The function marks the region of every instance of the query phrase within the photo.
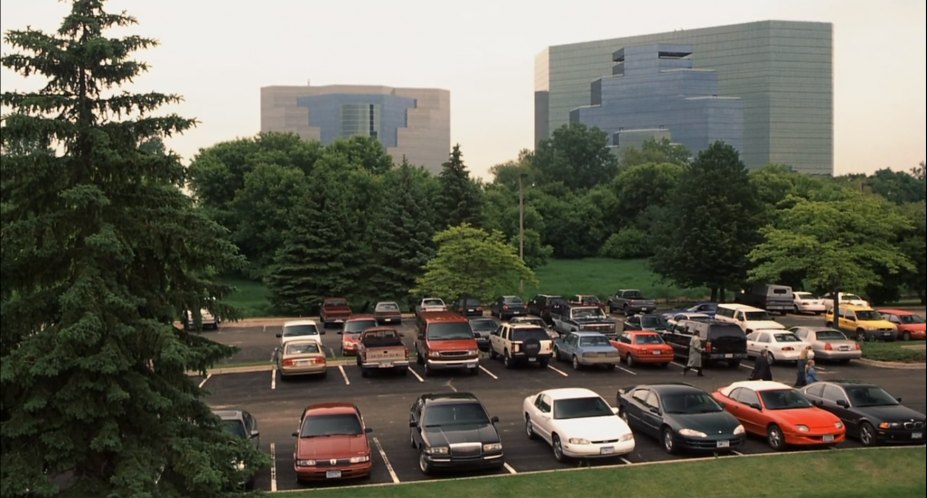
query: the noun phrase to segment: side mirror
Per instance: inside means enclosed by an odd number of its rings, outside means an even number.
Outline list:
[[[369,433],[373,432],[373,429],[369,427],[366,427],[364,430],[365,433]]]
[[[410,428],[415,428],[417,425],[415,421],[414,420],[410,420],[409,425]]]
[[[621,410],[617,407],[612,407],[612,410],[613,414],[618,415],[620,411]]]
[[[657,415],[660,415],[660,409],[656,407],[650,407],[649,410],[652,414],[653,413]]]
[[[836,404],[842,407],[847,408],[849,405],[847,401],[843,399],[840,399],[836,401]]]
[[[493,424],[498,423],[499,421],[499,417],[497,416],[492,416],[490,420]]]
[[[749,403],[749,406],[757,410],[761,410],[761,408],[759,404],[757,403]]]
[[[298,432],[293,432],[292,435],[293,437],[297,437],[299,436]]]
[[[282,337],[282,333],[277,333],[274,335],[278,338],[281,338]]]
[[[260,432],[256,430],[252,430],[250,436],[250,438],[254,438],[259,437],[260,433]]]

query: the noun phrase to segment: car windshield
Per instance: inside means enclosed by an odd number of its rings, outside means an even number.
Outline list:
[[[377,321],[374,319],[365,319],[363,320],[350,320],[345,323],[344,328],[344,333],[359,333],[368,328],[373,327],[377,325]]]
[[[581,337],[579,341],[580,346],[604,346],[609,345],[608,337],[596,335],[594,336],[589,336]]]
[[[752,321],[767,320],[771,320],[770,315],[765,311],[754,311],[750,312],[745,312],[745,319]]]
[[[437,299],[425,299],[422,304],[425,306],[444,306],[444,304],[443,300]]]
[[[850,294],[844,294],[840,295],[840,300],[843,301],[864,301],[862,298],[856,295]]]
[[[395,303],[380,303],[376,306],[375,311],[383,312],[399,311],[399,306]]]
[[[503,301],[507,304],[514,304],[518,305],[519,304],[523,304],[523,302],[521,298],[516,296],[514,297],[505,297]]]
[[[604,319],[605,316],[601,309],[597,308],[582,308],[578,309],[574,309],[572,315],[574,319]]]
[[[222,427],[225,432],[242,438],[246,437],[244,426],[241,421],[237,420],[222,420]]]
[[[859,386],[847,386],[845,389],[847,395],[852,402],[854,406],[858,407],[873,406],[893,406],[899,404],[897,400],[881,388],[876,386],[868,386],[863,385]]]
[[[510,323],[520,323],[536,325],[543,328],[546,328],[546,323],[542,319],[538,318],[533,318],[515,317]]]
[[[545,330],[540,328],[521,328],[513,330],[513,340],[518,341],[524,341],[534,339],[541,341],[549,340],[549,336]]]
[[[285,354],[287,355],[320,353],[319,344],[314,342],[290,342],[286,344]]]
[[[766,409],[773,410],[807,408],[812,406],[810,402],[796,390],[792,389],[779,389],[777,390],[772,390],[758,391],[760,396]]]
[[[846,340],[846,336],[841,332],[833,330],[826,330],[824,331],[818,331],[816,334],[816,340]]]
[[[774,335],[776,342],[802,342],[798,337],[791,333],[776,333]]]
[[[613,416],[614,412],[602,398],[597,397],[589,397],[554,400],[553,411],[553,419],[566,419],[609,416]]]
[[[473,339],[473,333],[469,323],[436,323],[428,326],[426,334],[428,340],[442,340],[465,339]]]
[[[473,330],[487,331],[494,331],[498,327],[498,323],[493,319],[479,319],[470,321],[470,324]]]
[[[807,292],[805,292],[797,291],[793,293],[796,298],[803,299],[814,299],[814,297],[811,293]]]
[[[347,306],[347,301],[343,299],[331,299],[333,300],[329,300],[324,303],[324,307],[343,307]]]
[[[917,315],[899,315],[898,317],[901,323],[906,324],[912,324],[925,323],[925,319]]]
[[[655,334],[647,334],[643,335],[637,335],[634,341],[638,344],[660,344],[664,343],[661,337]]]
[[[475,298],[473,299],[466,299],[465,302],[464,306],[475,307],[479,307],[481,304],[480,300]],[[463,303],[463,300],[460,302]]]
[[[333,415],[327,415],[309,416],[304,419],[300,433],[300,437],[313,437],[337,435],[358,435],[364,433],[358,417],[352,414],[335,414]]]
[[[425,411],[423,421],[423,426],[428,427],[437,427],[449,425],[486,425],[490,423],[487,414],[480,404],[472,402],[448,404],[441,404],[428,407]]]
[[[634,299],[638,299],[642,297],[642,294],[638,291],[627,291],[629,292],[625,292],[624,296],[625,298]]]
[[[858,320],[882,320],[882,316],[878,312],[874,310],[860,310],[855,312]]]
[[[721,412],[724,409],[706,393],[680,393],[667,395],[663,397],[663,404],[665,413],[687,414]]]
[[[300,336],[313,335],[317,335],[319,334],[318,330],[316,326],[311,324],[304,324],[302,325],[297,325],[285,326],[283,330],[282,336],[287,337]]]
[[[640,319],[641,326],[645,328],[657,329],[658,328],[665,328],[667,325],[665,321],[662,317],[655,315],[643,315]]]

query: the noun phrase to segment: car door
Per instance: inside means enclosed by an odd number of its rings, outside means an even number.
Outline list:
[[[737,418],[748,432],[762,436],[766,436],[766,419],[757,394],[754,390],[743,387],[737,387],[730,393],[729,402],[725,408]]]
[[[497,354],[501,354],[503,349],[503,340],[502,335],[506,327],[505,325],[501,325],[490,332],[490,345],[491,351]]]
[[[418,398],[413,404],[410,410],[410,418],[409,422],[410,428],[410,440],[414,446],[419,447],[423,444],[421,433],[420,421],[421,417],[423,402],[423,398]]]
[[[659,438],[662,425],[662,416],[663,410],[659,398],[653,391],[648,389],[643,404],[644,409],[641,414],[641,424],[644,432],[656,438]]]
[[[851,410],[852,403],[844,389],[837,385],[828,383],[824,385],[823,391],[821,395],[821,407],[839,417],[844,423],[848,432],[852,434],[858,434],[859,424],[859,417],[854,414]]]
[[[541,393],[536,398],[534,404],[534,414],[532,418],[535,432],[550,444],[553,423],[552,416],[552,401],[548,395]]]
[[[569,359],[575,350],[577,342],[578,337],[575,333],[570,333],[563,342],[561,347],[560,356],[563,359]]]
[[[634,430],[643,431],[644,425],[641,419],[643,411],[646,411],[646,401],[649,390],[645,388],[639,388],[632,391],[629,396],[625,397],[626,412],[628,425]]]

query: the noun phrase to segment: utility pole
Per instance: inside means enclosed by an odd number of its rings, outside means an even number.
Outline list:
[[[523,173],[519,173],[518,179],[519,197],[519,255],[523,262],[524,260],[524,198],[522,177],[523,178]],[[523,293],[523,279],[520,279],[519,284],[519,294]]]

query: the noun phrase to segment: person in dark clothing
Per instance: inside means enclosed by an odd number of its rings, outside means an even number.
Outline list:
[[[757,357],[755,361],[753,370],[748,380],[773,380],[768,355],[768,349],[764,349]]]

